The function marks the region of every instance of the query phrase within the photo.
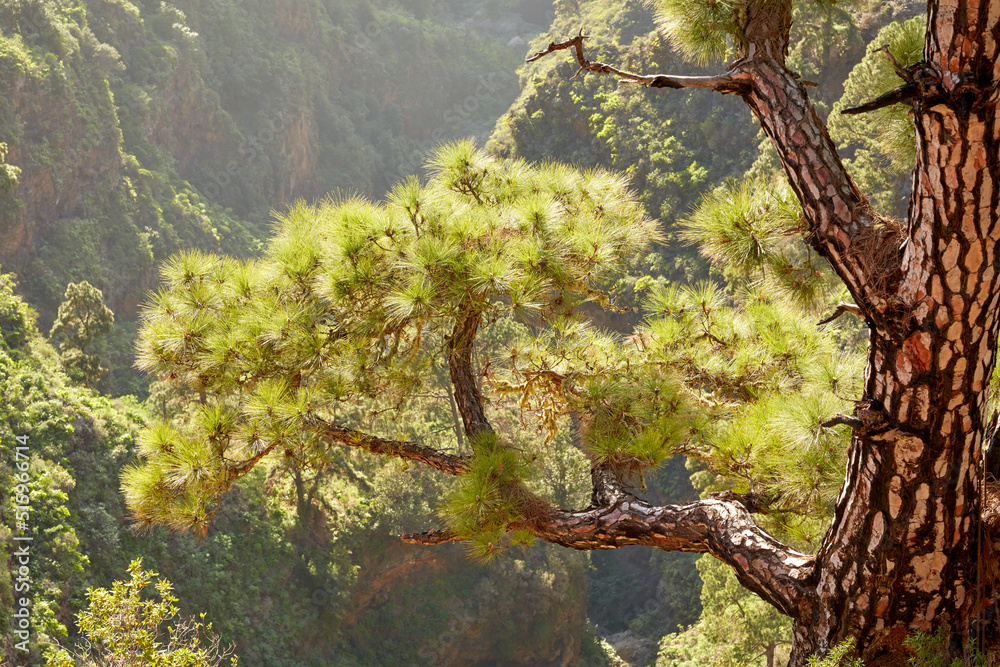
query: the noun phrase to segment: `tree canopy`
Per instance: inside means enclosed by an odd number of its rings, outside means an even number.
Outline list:
[[[480,322],[509,314],[571,326],[571,316],[587,301],[606,298],[596,288],[610,270],[655,236],[655,229],[619,177],[603,172],[582,174],[556,164],[532,167],[517,161],[501,163],[466,143],[443,148],[431,162],[436,175],[423,187],[414,178],[395,187],[384,206],[358,199],[328,202],[315,209],[301,204],[284,215],[264,260],[244,262],[196,253],[179,255],[163,270],[164,288],[146,310],[139,360],[141,367],[182,383],[206,396],[193,430],[186,433],[162,423],[144,433],[141,450],[149,463],[124,475],[127,498],[140,519],[185,528],[205,526],[218,495],[265,454],[274,451],[306,461],[321,454],[329,437],[382,453],[430,460],[456,473],[467,470],[471,462],[461,455],[445,455],[402,439],[382,439],[334,425],[336,406],[369,397],[400,406],[421,382],[424,369],[443,360],[457,369],[466,385],[454,390],[471,439],[484,431],[485,415],[475,413],[480,389],[472,373],[472,344]]]
[[[94,384],[107,369],[101,367],[98,355],[89,354],[84,351],[94,340],[109,332],[114,322],[114,313],[105,305],[101,291],[86,282],[70,283],[67,287],[64,301],[59,307],[56,319],[48,335],[52,341],[58,342],[64,367],[73,379],[89,385]]]

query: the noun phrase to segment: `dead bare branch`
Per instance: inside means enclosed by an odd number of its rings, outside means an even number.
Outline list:
[[[821,424],[822,426],[827,428],[839,425],[845,425],[849,426],[853,429],[859,429],[864,426],[864,422],[860,419],[856,417],[841,414],[837,414]]]
[[[583,70],[617,76],[621,82],[634,83],[653,88],[704,88],[726,93],[737,93],[744,89],[744,82],[729,74],[710,76],[680,76],[660,74],[644,75],[631,72],[600,62],[592,62],[584,56],[583,43],[587,36],[581,31],[579,35],[562,42],[552,42],[544,49],[527,58],[525,62],[534,62],[556,51],[572,49],[580,68],[574,78]]]
[[[458,536],[454,533],[448,530],[438,529],[434,529],[429,531],[418,533],[406,533],[401,535],[401,539],[404,543],[429,546],[441,544],[459,540]]]

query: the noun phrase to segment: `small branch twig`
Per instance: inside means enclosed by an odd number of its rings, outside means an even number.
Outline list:
[[[903,67],[889,50],[888,45],[883,45],[879,50],[885,53],[892,65],[897,75],[907,83],[883,94],[871,101],[858,106],[842,110],[841,113],[845,115],[852,115],[869,112],[898,103],[909,103],[919,94],[920,90],[914,79],[914,74],[910,69]]]
[[[864,427],[864,422],[860,419],[856,417],[841,414],[837,414],[821,424],[824,427],[831,427],[839,425],[845,425],[849,426],[853,429],[858,429]]]
[[[858,317],[864,317],[859,306],[845,302],[841,302],[830,316],[820,321],[816,326],[821,326],[829,323],[846,313],[850,313]]]
[[[884,44],[879,50],[884,52],[892,64],[895,71],[900,78],[907,82],[913,82],[913,76],[909,69],[902,66],[894,56],[889,49],[888,44]]]
[[[459,538],[452,531],[440,529],[434,529],[429,531],[418,533],[406,533],[401,535],[401,539],[404,543],[429,546],[437,545],[458,540]]]

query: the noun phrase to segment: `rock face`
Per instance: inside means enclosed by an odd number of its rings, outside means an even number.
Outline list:
[[[54,0],[0,6],[0,141],[9,145],[6,162],[20,169],[19,184],[0,196],[0,267],[19,273],[21,290],[47,321],[69,281],[87,280],[102,289],[106,300],[125,323],[155,281],[157,263],[183,247],[245,255],[257,248],[271,213],[297,198],[314,199],[336,190],[379,196],[400,177],[419,171],[426,154],[439,142],[468,133],[469,127],[490,127],[517,94],[516,67],[524,49],[506,46],[509,37],[463,23],[461,2],[431,21],[417,20],[410,9],[390,3],[380,10],[361,0],[263,0],[259,2],[180,0],[171,3],[88,0],[73,10]],[[480,73],[488,72],[489,87],[478,86]]]
[[[121,137],[113,113],[113,102],[109,90],[98,81],[82,79],[72,70],[35,62],[26,54],[5,54],[8,60],[0,73],[0,84],[5,92],[3,118],[13,120],[5,138],[10,148],[5,161],[20,168],[19,182],[10,196],[17,200],[6,207],[0,227],[0,261],[21,267],[31,259],[30,251],[48,221],[82,215],[86,196],[101,187],[113,187],[121,182],[121,157],[117,147]],[[88,124],[80,107],[92,108],[109,122]]]

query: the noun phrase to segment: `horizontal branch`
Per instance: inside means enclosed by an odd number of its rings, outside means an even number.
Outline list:
[[[593,490],[591,507],[575,511],[552,508],[533,496],[526,518],[508,526],[509,530],[526,530],[544,541],[579,550],[602,550],[637,545],[653,547],[668,551],[710,553],[732,567],[742,584],[789,616],[798,617],[803,604],[813,593],[814,558],[784,546],[761,529],[749,514],[756,506],[756,499],[727,494],[684,505],[652,506],[622,489],[614,472],[603,464],[592,467]],[[401,539],[409,544],[435,545],[458,540],[458,536],[451,531],[438,529],[425,532],[404,534]]]
[[[892,65],[895,72],[905,83],[901,86],[881,95],[873,100],[855,107],[842,110],[841,114],[848,115],[866,113],[898,103],[910,103],[920,93],[920,88],[914,80],[914,71],[902,66],[889,49],[888,45],[884,45],[877,50],[884,52]]]
[[[591,62],[585,56],[583,50],[583,42],[587,37],[581,33],[579,35],[563,42],[552,42],[544,49],[527,58],[526,62],[534,62],[556,51],[573,49],[577,61],[581,71],[585,70],[597,73],[614,75],[623,81],[654,88],[702,88],[725,92],[739,92],[743,87],[743,83],[728,74],[713,76],[677,76],[661,74],[644,75],[631,72],[600,62]]]
[[[309,428],[325,437],[337,442],[369,451],[373,453],[388,456],[395,456],[408,460],[420,462],[452,475],[459,475],[469,471],[469,458],[464,456],[448,454],[433,448],[406,441],[386,439],[357,431],[314,417],[306,423]]]
[[[609,549],[632,545],[645,545],[669,551],[710,553],[732,567],[741,583],[788,616],[798,617],[800,604],[811,594],[814,562],[812,557],[784,546],[760,528],[741,502],[709,499],[683,505],[653,506],[627,495],[613,505],[577,511],[556,510],[523,526],[545,541],[580,550]]]
[[[841,111],[842,115],[852,115],[870,112],[899,103],[911,103],[916,95],[919,93],[919,87],[914,83],[906,83],[868,102],[855,107],[848,108]]]

